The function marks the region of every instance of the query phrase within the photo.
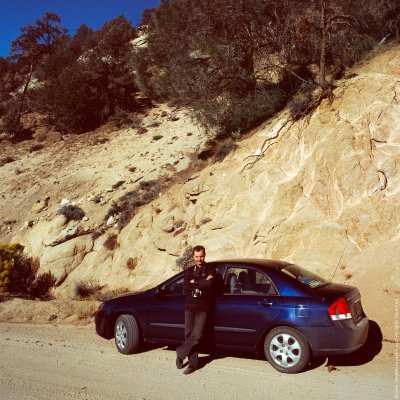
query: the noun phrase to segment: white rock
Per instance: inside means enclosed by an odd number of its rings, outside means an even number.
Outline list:
[[[70,204],[70,200],[69,200],[65,198],[63,198],[60,203],[61,207],[62,206]]]
[[[107,221],[106,224],[108,226],[110,226],[114,224],[115,220],[116,219],[112,216],[110,216]]]

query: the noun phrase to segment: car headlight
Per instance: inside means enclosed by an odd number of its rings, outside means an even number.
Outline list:
[[[99,313],[103,310],[104,306],[104,302],[99,305],[96,313]]]

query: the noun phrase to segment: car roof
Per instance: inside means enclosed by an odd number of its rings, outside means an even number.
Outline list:
[[[280,270],[284,267],[292,264],[288,262],[270,259],[245,258],[234,258],[230,259],[214,260],[207,263],[231,264],[244,264],[262,266],[268,267],[275,270]]]

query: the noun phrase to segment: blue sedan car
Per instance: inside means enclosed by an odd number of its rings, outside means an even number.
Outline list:
[[[282,261],[249,259],[225,260],[207,263],[214,267],[221,282],[220,289],[216,297],[213,319],[213,338],[216,348],[231,350],[242,350],[259,353],[262,349],[268,361],[278,371],[286,373],[298,373],[305,367],[313,356],[345,354],[359,349],[367,340],[369,322],[362,309],[360,291],[355,287],[329,282],[299,266]],[[139,293],[125,295],[108,300],[101,304],[95,318],[96,330],[99,335],[107,339],[114,338],[118,351],[127,354],[138,352],[143,341],[171,345],[183,343],[184,337],[184,271],[176,275],[152,289]]]

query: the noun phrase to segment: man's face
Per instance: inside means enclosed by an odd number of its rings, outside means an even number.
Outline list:
[[[202,266],[205,264],[205,252],[202,250],[198,251],[195,251],[193,254],[193,259],[195,264],[201,267]]]

